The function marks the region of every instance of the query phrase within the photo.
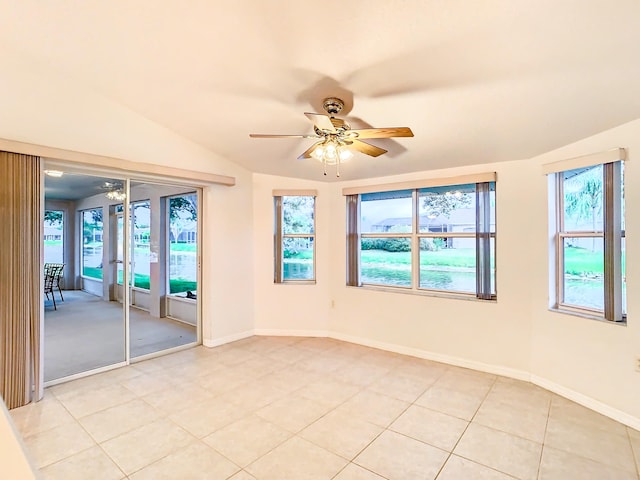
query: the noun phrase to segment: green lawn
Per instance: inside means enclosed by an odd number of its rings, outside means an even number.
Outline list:
[[[169,285],[171,294],[189,291],[195,292],[197,287],[197,282],[179,278],[177,279],[171,279]],[[147,275],[135,274],[135,286],[139,288],[146,289],[150,289],[150,277]],[[93,267],[84,267],[83,272],[84,276],[101,280],[102,278],[102,269]],[[119,283],[122,283],[122,273],[119,271]]]
[[[474,248],[459,249],[443,249],[436,251],[421,252],[420,259],[420,265],[465,268],[475,268],[476,253]],[[576,248],[566,248],[565,253],[565,272],[572,275],[591,274],[598,275],[603,273],[604,266],[602,252],[592,252],[588,249]],[[368,264],[370,269],[376,264],[393,266],[411,265],[411,252],[389,252],[381,250],[363,250],[361,254],[361,260],[363,264]],[[522,254],[527,255],[523,250]]]
[[[565,273],[573,275],[591,274],[598,275],[603,274],[604,270],[604,257],[603,252],[592,252],[588,249],[570,247],[565,249]]]
[[[195,243],[170,243],[169,247],[171,251],[178,252],[191,252],[196,253],[197,249],[197,244]]]

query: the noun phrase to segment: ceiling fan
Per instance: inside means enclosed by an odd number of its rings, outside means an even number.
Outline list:
[[[399,137],[413,137],[413,133],[409,127],[383,128],[371,128],[352,130],[349,124],[345,121],[334,116],[344,108],[344,103],[340,98],[330,97],[323,100],[323,108],[328,114],[312,113],[305,113],[306,117],[313,122],[315,134],[297,135],[250,134],[250,138],[314,138],[319,140],[301,154],[297,159],[313,158],[323,163],[325,176],[327,165],[336,165],[336,175],[340,177],[339,164],[353,157],[353,150],[375,157],[384,154],[387,150],[362,141],[362,139]]]

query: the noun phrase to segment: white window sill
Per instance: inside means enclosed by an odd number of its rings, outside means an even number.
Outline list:
[[[349,288],[378,291],[390,293],[395,293],[429,297],[470,301],[492,304],[490,303],[497,303],[497,298],[486,300],[480,299],[475,296],[475,294],[467,294],[455,292],[450,293],[437,291],[412,289],[408,287],[397,287],[377,285],[367,284],[360,286],[346,286]]]
[[[616,322],[607,320],[602,316],[594,314],[567,309],[555,307],[550,307],[548,310],[551,312],[571,316],[583,318],[608,324],[618,325],[619,326],[627,326],[627,321],[625,320]]]

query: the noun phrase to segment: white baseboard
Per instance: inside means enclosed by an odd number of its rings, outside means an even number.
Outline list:
[[[640,430],[640,419],[592,398],[563,386],[555,383],[544,378],[532,375],[531,382],[539,386],[603,415],[637,430]]]
[[[324,338],[329,336],[328,331],[318,330],[317,331],[311,330],[302,330],[280,329],[256,329],[253,334],[260,336],[281,336],[304,337],[319,337]]]
[[[254,335],[254,330],[249,330],[247,331],[238,333],[230,335],[223,337],[211,339],[203,339],[203,345],[206,347],[215,347],[219,346],[235,341],[250,337]]]
[[[516,379],[526,381],[530,381],[530,374],[520,370],[507,367],[489,364],[423,350],[390,343],[375,341],[334,332],[329,336],[332,338],[392,352],[461,367]]]

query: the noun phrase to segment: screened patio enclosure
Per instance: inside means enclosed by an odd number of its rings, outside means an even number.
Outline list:
[[[182,185],[152,183],[135,179],[90,175],[74,169],[59,176],[44,175],[44,263],[63,263],[62,292],[55,292],[56,308],[45,297],[44,320],[44,362],[45,382],[51,382],[96,370],[126,364],[161,352],[199,343],[199,195],[198,188]]]

